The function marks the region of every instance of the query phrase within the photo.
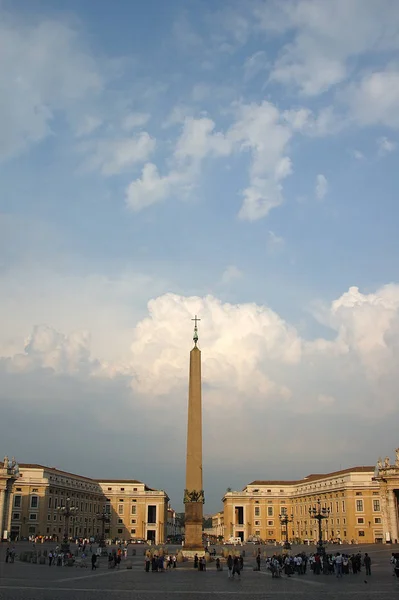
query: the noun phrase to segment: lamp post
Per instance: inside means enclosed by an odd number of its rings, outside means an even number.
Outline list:
[[[287,550],[291,548],[291,546],[289,542],[289,537],[288,524],[292,522],[293,522],[293,517],[292,513],[290,517],[286,514],[284,513],[279,515],[280,523],[285,526],[285,535],[286,539],[283,548]]]
[[[323,544],[322,533],[322,520],[327,519],[330,513],[330,509],[328,508],[321,507],[321,501],[319,498],[317,501],[317,507],[309,508],[309,513],[310,517],[318,521],[318,531],[319,537],[317,545],[317,553],[320,555],[325,553],[325,549]]]
[[[57,509],[62,516],[64,517],[65,523],[64,533],[64,537],[63,541],[61,545],[61,551],[65,553],[69,553],[70,549],[69,540],[69,521],[72,516],[76,515],[78,508],[74,506],[71,506],[70,498],[67,498],[65,506],[58,506]]]
[[[106,547],[105,540],[105,525],[106,523],[110,523],[110,516],[106,510],[105,505],[101,513],[97,514],[97,520],[101,521],[102,524],[101,537],[99,544],[100,549],[101,548],[105,548]]]

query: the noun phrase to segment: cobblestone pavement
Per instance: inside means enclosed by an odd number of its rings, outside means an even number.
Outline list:
[[[372,558],[372,576],[366,578],[364,571],[357,575],[348,575],[339,580],[334,576],[315,576],[311,573],[301,576],[284,577],[274,580],[264,568],[259,572],[253,571],[254,559],[247,556],[245,567],[240,580],[227,578],[227,571],[217,572],[213,562],[203,574],[186,565],[164,573],[144,573],[142,550],[133,559],[133,568],[129,571],[123,562],[119,570],[108,570],[106,559],[101,559],[100,568],[93,573],[90,568],[60,567],[16,562],[10,565],[4,562],[5,544],[0,549],[0,600],[112,600],[116,599],[147,600],[205,600],[219,598],[223,600],[245,599],[252,600],[284,599],[331,600],[348,600],[354,598],[373,600],[399,597],[399,579],[393,576],[389,560],[391,553],[395,548],[376,546],[358,550],[368,551]]]

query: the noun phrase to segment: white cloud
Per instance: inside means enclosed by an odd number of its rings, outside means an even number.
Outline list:
[[[269,250],[274,251],[281,249],[284,245],[284,238],[269,230],[268,235],[268,240],[267,242]]]
[[[283,84],[291,84],[299,88],[304,95],[317,95],[346,80],[351,72],[353,58],[359,57],[370,51],[375,55],[399,48],[399,41],[397,33],[399,22],[399,12],[396,3],[389,0],[382,0],[378,3],[361,0],[332,0],[328,2],[320,2],[316,0],[293,0],[285,3],[263,3],[255,8],[256,22],[253,27],[262,29],[268,34],[292,34],[292,39],[284,45],[273,67],[271,78]]]
[[[221,279],[221,283],[225,285],[231,283],[231,282],[241,278],[243,274],[242,273],[235,265],[229,265],[225,270],[222,275]]]
[[[122,126],[124,130],[129,131],[133,129],[141,127],[147,124],[150,119],[150,114],[141,112],[133,112],[126,116],[123,121]]]
[[[47,20],[34,24],[21,24],[0,9],[0,34],[1,44],[0,69],[0,159],[16,155],[24,151],[32,145],[38,143],[51,134],[59,111],[73,122],[77,110],[81,112],[96,100],[104,85],[104,77],[95,59],[81,42],[77,30],[66,22]]]
[[[110,139],[104,138],[84,143],[80,146],[80,150],[86,153],[88,157],[86,167],[92,170],[99,170],[103,175],[108,176],[116,175],[131,168],[132,166],[145,162],[155,150],[156,140],[144,131],[133,136],[116,139]]]
[[[252,160],[249,176],[250,180],[249,185],[243,192],[244,200],[239,213],[240,218],[252,221],[266,216],[272,208],[280,205],[283,201],[281,181],[292,172],[291,160],[285,153],[293,130],[281,119],[278,109],[271,103],[265,101],[260,104],[238,105],[237,110],[237,119],[227,133],[227,137],[237,144],[241,151],[251,150]]]
[[[262,50],[254,53],[246,59],[243,67],[244,71],[244,77],[247,81],[255,77],[270,66],[267,60],[266,53]]]
[[[175,194],[179,197],[184,196],[195,186],[200,172],[202,161],[209,156],[225,156],[231,152],[232,145],[221,132],[215,132],[215,123],[210,119],[206,117],[196,119],[188,116],[184,121],[182,132],[176,142],[170,162],[170,167],[164,176],[159,175],[157,165],[147,162],[142,171],[141,177],[131,182],[126,191],[126,204],[136,212],[144,208],[167,199],[170,195]]]
[[[386,137],[381,137],[377,139],[378,153],[379,156],[383,156],[387,154],[391,153],[396,150],[397,144]]]
[[[127,206],[131,209],[136,212],[167,199],[172,194],[173,190],[178,190],[184,185],[184,177],[176,171],[170,171],[166,176],[160,176],[156,165],[152,163],[147,163],[143,166],[141,177],[133,181],[127,186],[125,199]]]
[[[399,70],[396,68],[390,68],[383,71],[375,71],[366,75],[358,82],[349,84],[341,95],[341,99],[346,102],[353,120],[361,125],[381,125],[394,128],[399,128]]]
[[[356,149],[354,149],[351,153],[354,158],[359,161],[364,159],[365,158],[364,154],[360,151]]]
[[[326,178],[323,174],[318,174],[316,178],[315,194],[317,199],[322,201],[325,197],[328,191],[328,182]]]

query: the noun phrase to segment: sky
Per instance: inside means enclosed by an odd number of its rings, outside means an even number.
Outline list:
[[[399,244],[398,171],[399,85],[399,3],[395,0],[275,0],[135,0],[118,0],[0,0],[0,453],[97,478],[134,478],[168,492],[175,510],[181,510],[184,486],[189,352],[192,347],[193,317],[199,315],[199,345],[202,352],[205,513],[216,512],[226,488],[241,489],[253,479],[295,478],[357,465],[372,465],[399,446],[397,428],[399,373]]]

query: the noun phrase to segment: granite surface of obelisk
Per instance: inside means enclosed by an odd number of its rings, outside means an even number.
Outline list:
[[[185,533],[184,552],[187,556],[190,552],[203,552],[202,534],[204,493],[203,486],[202,459],[202,405],[201,382],[201,352],[197,346],[198,334],[197,323],[200,319],[195,316],[194,337],[193,335],[194,347],[190,353],[189,388],[186,468],[186,484],[184,497],[185,511]]]

